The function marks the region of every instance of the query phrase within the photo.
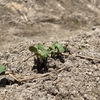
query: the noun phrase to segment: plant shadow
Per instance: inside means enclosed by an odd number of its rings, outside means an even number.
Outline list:
[[[42,63],[40,65],[40,63],[35,57],[34,60],[34,64],[32,68],[33,71],[34,69],[34,72],[39,73],[43,73],[41,74],[48,72],[48,70],[47,59],[44,59]]]
[[[58,55],[54,57],[52,57],[54,60],[59,59],[60,62],[63,63],[65,62],[64,56],[61,54]]]
[[[6,85],[19,84],[20,86],[20,83],[18,81],[14,80],[15,81],[11,80],[10,80],[6,78],[2,78],[0,81],[0,87],[6,87]]]

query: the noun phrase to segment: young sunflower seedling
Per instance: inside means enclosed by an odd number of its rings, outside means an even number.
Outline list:
[[[38,43],[37,45],[31,46],[30,45],[29,49],[32,53],[33,51],[36,57],[37,65],[37,69],[39,73],[42,73],[43,72],[43,68],[46,69],[48,69],[46,65],[47,62],[48,52],[43,46],[42,44]]]
[[[54,58],[61,57],[62,53],[64,53],[65,50],[62,45],[57,42],[54,42],[50,47],[49,45],[48,49],[45,49],[42,44],[38,43],[37,45],[31,46],[29,48],[30,51],[35,53],[33,54],[36,56],[35,61],[36,66],[37,64],[37,68],[36,68],[38,71],[38,73],[43,73],[44,71],[48,71],[47,63],[47,59],[49,56],[49,55]]]
[[[48,52],[51,53],[51,57],[56,58],[54,57],[58,57],[63,53],[64,53],[65,50],[64,49],[62,45],[57,42],[55,42],[50,46],[49,47]]]

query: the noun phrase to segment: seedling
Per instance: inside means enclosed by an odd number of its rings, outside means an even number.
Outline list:
[[[45,68],[46,68],[46,64],[48,55],[48,51],[44,48],[42,44],[38,43],[37,45],[31,46],[30,45],[29,49],[32,53],[33,51],[36,57],[37,62],[38,72],[42,73],[44,67]]]
[[[36,57],[35,61],[37,65],[37,69],[39,73],[43,73],[43,67],[44,69],[44,70],[48,70],[48,67],[46,65],[48,56],[49,56],[50,53],[51,57],[57,57],[63,53],[64,51],[64,49],[62,45],[56,42],[54,42],[51,46],[50,45],[48,49],[45,49],[42,44],[38,43],[37,45],[31,46],[30,45],[29,49],[32,53],[33,51]]]
[[[0,74],[4,73],[6,68],[5,67],[5,66],[0,65]]]
[[[54,42],[49,48],[48,50],[50,54],[51,52],[51,57],[57,57],[61,54],[64,53],[65,50],[64,49],[62,45],[57,42]]]

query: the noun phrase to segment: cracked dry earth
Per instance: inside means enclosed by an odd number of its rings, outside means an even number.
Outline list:
[[[70,56],[64,57],[65,62],[61,63],[58,59],[54,60],[50,58],[48,62],[49,64],[49,71],[50,75],[25,81],[21,84],[20,85],[16,83],[15,83],[11,85],[7,85],[4,87],[2,87],[2,81],[0,84],[1,85],[0,90],[0,100],[100,100],[100,61],[77,57],[76,58],[77,55],[88,56],[92,58],[96,58],[100,59],[100,29],[96,28],[95,30],[90,30],[89,32],[85,32],[79,33],[79,34],[62,41],[58,41],[60,42],[58,43],[67,44],[70,46],[71,54],[68,55]],[[19,61],[21,61],[26,58],[31,54],[28,49],[29,46],[37,43],[41,41],[39,41],[27,39],[28,40],[26,40],[15,45],[4,51],[0,52],[0,64],[6,65],[7,69],[5,70],[13,70],[13,72],[19,75],[27,76],[31,76],[34,75],[34,70],[33,72],[32,68],[34,64],[34,57],[29,59],[29,60],[20,65],[18,65]],[[12,80],[9,76],[0,76],[1,80],[4,78]],[[48,41],[43,45],[47,46],[52,43],[50,42],[52,41]],[[61,71],[56,71],[60,69],[63,68]]]

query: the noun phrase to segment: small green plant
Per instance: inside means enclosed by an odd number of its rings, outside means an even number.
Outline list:
[[[58,57],[59,55],[60,54],[64,52],[64,49],[62,45],[57,42],[54,42],[51,46],[50,45],[48,49],[45,49],[42,44],[38,43],[37,45],[31,46],[30,45],[29,49],[32,53],[33,51],[36,57],[37,67],[38,72],[42,73],[43,72],[43,68],[48,70],[48,67],[46,65],[48,56],[49,56],[50,53],[51,55],[51,57]]]
[[[5,66],[0,65],[0,74],[1,74],[6,71],[4,70],[6,69]]]
[[[45,66],[46,67],[45,63],[47,62],[48,52],[43,46],[42,44],[38,43],[37,45],[31,46],[30,45],[29,49],[32,53],[33,51],[36,56],[36,58],[38,65],[38,72],[42,72],[43,67]]]
[[[57,42],[54,42],[51,46],[50,45],[48,50],[51,54],[51,57],[57,57],[61,54],[64,53],[65,50],[64,49],[62,45]]]

